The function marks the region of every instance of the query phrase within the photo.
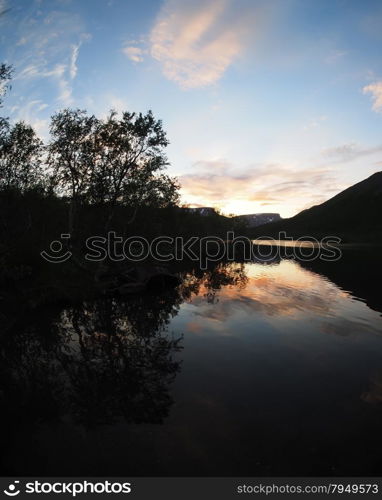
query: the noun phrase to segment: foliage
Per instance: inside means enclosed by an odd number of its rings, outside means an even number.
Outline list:
[[[44,145],[31,126],[21,122],[12,125],[7,118],[0,119],[0,234],[3,244],[0,248],[0,260],[6,272],[0,274],[0,285],[17,287],[20,275],[27,277],[24,267],[32,270],[35,276],[44,276],[46,264],[40,257],[41,250],[46,248],[63,233],[69,233],[71,238],[64,242],[73,254],[73,273],[67,281],[80,282],[79,272],[95,274],[84,262],[83,244],[89,236],[104,235],[111,230],[125,238],[135,234],[150,240],[163,235],[188,237],[213,235],[225,237],[228,230],[235,230],[237,225],[234,220],[215,213],[203,216],[178,206],[179,198],[179,186],[177,180],[166,173],[168,162],[165,151],[169,143],[161,121],[156,119],[150,110],[146,114],[126,112],[119,115],[112,111],[104,120],[79,109],[65,109],[52,116],[50,131],[51,135],[49,143]],[[3,64],[0,68],[1,100],[7,90],[12,68]],[[58,271],[53,274],[58,278]]]
[[[0,64],[0,108],[2,105],[3,98],[5,94],[9,87],[9,81],[11,78],[12,74],[12,70],[11,66],[4,64]]]
[[[35,187],[42,182],[41,156],[42,152],[42,141],[38,139],[33,129],[22,121],[12,126],[6,121],[2,125],[0,133],[0,188],[10,188],[17,189],[22,192],[28,189]]]
[[[80,200],[91,204],[116,206],[116,202],[133,207],[147,205],[160,207],[175,203],[178,197],[177,192],[178,187],[176,181],[161,172],[168,165],[163,149],[169,144],[160,120],[155,120],[150,110],[146,115],[124,112],[120,120],[113,111],[106,120],[97,119],[94,115],[90,116],[84,111],[67,109],[54,115],[52,119],[51,130],[52,139],[48,147],[49,154],[48,163],[52,170],[55,183],[63,193],[69,195],[73,199]]]

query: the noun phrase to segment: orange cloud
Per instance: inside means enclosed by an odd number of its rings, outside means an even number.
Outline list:
[[[363,92],[364,94],[369,93],[372,95],[373,102],[372,109],[377,112],[382,112],[382,81],[379,81],[372,84],[368,85],[363,88]]]
[[[245,171],[234,173],[235,168],[227,162],[221,161],[194,163],[195,173],[178,176],[182,189],[183,198],[187,201],[191,200],[200,205],[208,205],[224,207],[235,203],[239,206],[255,202],[261,205],[275,205],[279,204],[286,205],[289,201],[296,205],[296,199],[303,206],[315,203],[323,198],[327,198],[329,193],[334,193],[340,190],[333,170],[326,168],[296,169],[273,164],[260,167],[249,168]]]
[[[162,9],[150,35],[151,56],[161,63],[163,73],[168,79],[177,83],[183,88],[192,88],[201,87],[213,84],[219,80],[227,69],[242,51],[245,37],[249,27],[248,19],[245,15],[238,18],[236,9],[236,20],[229,15],[228,10],[231,2],[224,0],[208,0],[191,2],[168,0]]]

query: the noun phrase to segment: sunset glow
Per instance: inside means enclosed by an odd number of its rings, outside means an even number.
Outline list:
[[[333,1],[309,2],[289,1],[175,0],[133,2],[117,0],[88,2],[0,0],[1,10],[9,9],[0,20],[1,38],[1,59],[12,63],[15,71],[12,87],[6,102],[5,112],[13,120],[23,119],[33,124],[40,135],[47,138],[49,118],[54,112],[65,107],[84,108],[93,113],[105,115],[109,109],[143,111],[150,108],[162,121],[171,143],[168,150],[171,175],[177,175],[182,186],[182,202],[195,206],[214,206],[226,213],[278,212],[285,217],[325,200],[343,189],[381,169],[382,154],[381,131],[382,119],[381,2]]]

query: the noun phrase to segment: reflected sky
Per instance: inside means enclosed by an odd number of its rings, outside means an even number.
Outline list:
[[[181,306],[181,313],[174,321],[175,325],[180,324],[185,330],[195,334],[199,333],[203,335],[216,334],[234,336],[241,335],[244,329],[250,327],[252,332],[264,335],[264,330],[294,334],[304,329],[309,321],[309,335],[314,332],[335,333],[342,335],[354,335],[366,332],[382,333],[382,326],[379,314],[373,312],[364,304],[321,275],[305,269],[294,260],[283,260],[279,263],[272,265],[246,264],[245,271],[248,280],[240,285],[230,285],[218,290],[213,290],[204,282],[197,293],[192,296],[189,301]]]
[[[183,462],[196,473],[267,475],[309,475],[372,474],[380,471],[381,441],[377,436],[382,414],[381,397],[382,322],[380,314],[320,274],[305,269],[295,261],[285,260],[273,265],[246,264],[245,273],[248,279],[239,286],[227,286],[215,291],[213,300],[208,282],[182,306],[170,326],[176,331],[185,331],[182,370],[175,382],[175,406],[169,420],[174,442],[191,448]],[[211,465],[211,448],[215,461]]]
[[[357,253],[355,261],[350,253],[343,261],[330,263],[330,268],[316,272],[293,260],[263,265],[256,263],[217,263],[206,271],[184,271],[182,286],[164,293],[119,299],[108,297],[66,308],[48,308],[30,316],[24,325],[4,336],[0,367],[3,384],[0,393],[2,403],[1,468],[8,475],[103,475],[184,476],[381,476],[382,436],[380,432],[382,413],[382,310],[373,310],[355,290],[365,290],[363,279],[368,279],[368,300],[377,306],[379,255],[375,262]],[[340,285],[345,275],[348,291]],[[348,273],[349,266],[362,273]]]

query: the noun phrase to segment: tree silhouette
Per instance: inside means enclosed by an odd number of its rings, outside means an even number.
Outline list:
[[[11,125],[8,118],[0,117],[0,189],[7,189],[11,188],[22,192],[29,188],[34,187],[42,181],[41,157],[42,151],[42,142],[37,137],[32,127],[22,122]],[[0,64],[0,107],[2,107],[3,98],[9,87],[9,83],[13,71],[11,66],[4,64]]]
[[[41,156],[42,152],[42,141],[38,139],[33,129],[22,121],[11,126],[7,120],[3,125],[0,137],[0,188],[11,188],[16,189],[22,192],[37,185],[42,182]]]
[[[9,82],[11,78],[13,72],[12,67],[3,63],[1,64],[0,65],[0,107],[2,106],[3,98],[7,91],[9,87]]]
[[[119,120],[113,111],[106,120],[97,119],[94,115],[90,116],[84,111],[67,109],[52,116],[51,130],[52,139],[48,147],[49,154],[48,163],[53,172],[53,178],[61,193],[69,196],[71,200],[69,231],[73,231],[75,211],[79,203],[85,202],[106,207],[108,214],[106,229],[113,216],[116,204],[132,207],[135,215],[137,207],[144,205],[160,207],[175,203],[178,198],[178,186],[175,180],[163,174],[163,169],[168,165],[163,149],[169,144],[161,122],[155,119],[150,111],[146,115],[124,112]]]

